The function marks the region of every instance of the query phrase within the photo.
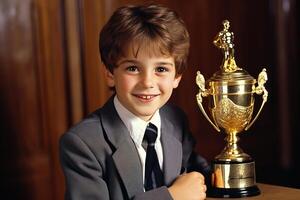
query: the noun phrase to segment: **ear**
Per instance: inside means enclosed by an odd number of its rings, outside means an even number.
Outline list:
[[[107,84],[110,88],[113,88],[115,85],[114,77],[113,73],[111,73],[106,67],[105,69],[105,76]]]
[[[176,75],[173,81],[173,88],[177,88],[179,84],[182,77],[182,75]]]

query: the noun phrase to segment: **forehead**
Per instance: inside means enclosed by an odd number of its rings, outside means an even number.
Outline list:
[[[172,56],[165,44],[162,41],[158,40],[152,40],[148,38],[135,38],[137,39],[133,39],[130,41],[128,43],[124,48],[123,51],[123,55],[126,57],[131,57],[136,58],[141,54],[146,55],[150,57],[170,57]]]

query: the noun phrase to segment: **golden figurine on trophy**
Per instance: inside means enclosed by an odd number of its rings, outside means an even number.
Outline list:
[[[234,36],[233,32],[229,32],[230,24],[226,19],[223,23],[223,30],[218,33],[214,40],[215,46],[222,50],[224,57],[223,62],[221,66],[221,70],[217,71],[206,83],[204,77],[198,70],[196,78],[196,82],[199,88],[199,92],[196,96],[199,107],[205,117],[218,132],[224,132],[226,135],[226,145],[222,152],[212,161],[212,184],[211,188],[208,192],[208,196],[219,197],[237,197],[254,196],[261,193],[256,185],[255,166],[255,162],[248,154],[244,153],[237,143],[239,139],[237,135],[241,132],[249,129],[256,120],[267,100],[268,93],[264,86],[267,80],[267,74],[264,68],[260,73],[257,81],[243,69],[238,67],[235,61],[234,54],[234,46],[233,42]],[[262,103],[255,117],[252,117],[254,106],[254,94],[262,95]],[[209,107],[211,118],[206,114],[202,104],[202,97],[208,97]]]

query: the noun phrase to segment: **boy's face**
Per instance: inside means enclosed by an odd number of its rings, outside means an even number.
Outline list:
[[[107,70],[106,72],[108,85],[111,87],[115,87],[116,93],[119,100],[127,109],[140,118],[146,121],[150,120],[153,114],[168,101],[172,93],[173,89],[177,87],[181,79],[181,76],[175,76],[176,72],[174,58],[170,56],[159,55],[155,55],[145,48],[140,48],[137,55],[135,56],[132,50],[126,51],[129,52],[127,56],[121,58],[112,74]]]

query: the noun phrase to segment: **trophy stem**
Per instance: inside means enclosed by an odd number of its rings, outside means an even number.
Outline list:
[[[227,143],[224,149],[223,150],[215,159],[222,161],[235,161],[239,162],[248,161],[252,160],[252,159],[248,154],[244,153],[242,149],[238,146],[237,142],[239,141],[239,137],[237,136],[237,132],[230,132],[229,134],[228,132],[226,139],[225,137],[225,141],[227,141]]]
[[[238,137],[236,132],[232,132],[228,133],[226,138],[224,139],[229,143],[235,144],[239,141],[239,137]]]

